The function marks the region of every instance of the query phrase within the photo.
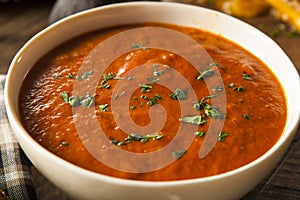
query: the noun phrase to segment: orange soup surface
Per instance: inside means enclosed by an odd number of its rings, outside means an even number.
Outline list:
[[[286,120],[286,104],[285,97],[279,82],[263,62],[242,47],[220,36],[198,29],[168,24],[149,23],[127,25],[103,29],[76,37],[53,49],[40,59],[26,75],[19,97],[19,108],[24,127],[37,142],[54,154],[80,167],[109,176],[135,180],[164,181],[190,179],[215,175],[227,172],[245,165],[261,156],[273,146],[282,134]],[[135,35],[131,30],[143,31]]]

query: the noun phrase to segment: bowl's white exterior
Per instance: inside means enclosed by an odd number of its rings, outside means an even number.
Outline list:
[[[256,29],[232,17],[210,10],[194,6],[173,3],[151,2],[133,2],[100,7],[77,14],[57,22],[39,33],[26,43],[12,61],[8,74],[5,87],[5,99],[7,112],[10,123],[22,148],[37,169],[62,190],[75,199],[102,199],[119,200],[133,199],[186,200],[202,199],[207,200],[226,199],[230,200],[240,198],[248,192],[265,177],[281,158],[295,133],[299,124],[300,108],[300,85],[299,76],[292,63],[283,51],[269,38]],[[92,30],[113,25],[126,24],[140,22],[162,22],[194,27],[204,29],[221,35],[239,44],[254,54],[269,66],[279,79],[286,93],[288,113],[287,122],[284,134],[275,146],[260,158],[249,164],[236,170],[216,176],[191,180],[168,182],[147,182],[126,180],[100,175],[75,166],[59,158],[46,150],[30,137],[28,133],[23,128],[19,118],[17,101],[20,87],[27,72],[40,57],[59,44],[71,38]]]

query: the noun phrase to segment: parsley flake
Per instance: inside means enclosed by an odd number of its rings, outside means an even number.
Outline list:
[[[172,152],[172,154],[173,158],[178,159],[182,157],[186,152],[187,154],[187,150],[180,150]]]
[[[197,115],[195,116],[188,116],[178,119],[181,121],[185,123],[200,125],[205,124],[207,122],[205,118],[203,116]]]
[[[184,92],[182,89],[178,88],[177,87],[173,93],[169,95],[171,99],[176,100],[183,100],[187,99],[187,93],[186,89]]]

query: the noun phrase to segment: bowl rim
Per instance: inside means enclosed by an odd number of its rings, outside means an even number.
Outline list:
[[[300,106],[297,107],[298,119],[292,119],[291,123],[285,126],[283,134],[275,144],[266,152],[263,155],[249,163],[236,169],[223,173],[211,176],[191,179],[171,181],[153,181],[133,180],[114,177],[94,172],[75,165],[57,156],[46,149],[31,137],[23,127],[12,104],[11,98],[9,95],[9,87],[13,87],[13,83],[11,81],[11,76],[13,76],[13,66],[18,60],[19,56],[31,42],[37,39],[42,35],[49,31],[77,18],[99,12],[107,9],[137,5],[148,6],[146,5],[157,6],[163,5],[174,6],[178,6],[211,12],[236,23],[254,32],[277,48],[281,50],[289,61],[292,66],[292,63],[283,51],[273,40],[251,25],[244,22],[236,18],[220,12],[203,7],[172,2],[151,2],[143,1],[141,2],[129,2],[106,5],[77,13],[62,19],[52,24],[41,31],[31,38],[18,52],[14,58],[9,68],[5,84],[4,95],[5,101],[5,105],[10,122],[12,126],[17,129],[23,139],[32,144],[32,147],[41,152],[45,156],[57,163],[59,165],[63,165],[70,170],[77,172],[75,173],[83,174],[89,178],[123,185],[139,187],[163,187],[181,185],[186,185],[201,182],[207,182],[228,177],[234,174],[240,173],[248,169],[253,167],[264,160],[272,154],[288,139],[295,128],[297,128],[300,120]],[[300,88],[300,80],[298,75],[298,88]],[[292,69],[298,74],[295,67]]]

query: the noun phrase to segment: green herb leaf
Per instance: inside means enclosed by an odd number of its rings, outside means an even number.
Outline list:
[[[102,75],[104,80],[107,80],[105,81],[110,80],[115,78],[115,75],[111,72],[107,74],[104,74]]]
[[[236,85],[233,83],[229,83],[228,86],[230,88],[232,88]]]
[[[244,71],[242,75],[245,80],[251,80],[249,81],[253,80],[251,76],[245,72]]]
[[[228,138],[229,134],[230,133],[223,131],[219,133],[218,137],[218,141],[224,141],[227,136]]]
[[[66,92],[61,92],[61,96],[64,102],[69,102],[69,94]]]
[[[141,98],[145,100],[148,100],[148,97],[144,95],[141,95]]]
[[[74,96],[70,96],[72,97],[69,97],[69,103],[71,107],[75,107],[80,105],[80,101],[78,97]]]
[[[81,76],[81,79],[85,79],[84,80],[88,79],[88,76],[93,74],[93,71],[91,70],[86,72]]]
[[[131,80],[135,79],[135,76],[128,76],[127,80]]]
[[[201,103],[208,99],[210,99],[220,96],[220,94],[211,94],[213,95],[206,96],[201,99],[200,102]]]
[[[157,100],[161,100],[163,98],[159,95],[157,94],[153,97],[151,97],[147,103],[147,105],[152,106],[157,104]]]
[[[144,50],[148,49],[143,45],[138,43],[132,43],[131,46],[131,48],[139,48]]]
[[[138,141],[144,143],[149,141],[150,139],[157,140],[161,139],[164,136],[160,134],[149,134],[145,136],[135,133],[132,133],[128,135],[129,136],[125,138],[125,142],[130,143],[128,142],[134,141]]]
[[[213,67],[214,66],[219,67],[220,66],[219,63],[215,62],[211,63],[209,63],[208,66]]]
[[[203,71],[202,71],[198,77],[197,76],[196,80],[202,80],[213,75],[214,73],[214,69],[207,69]]]
[[[243,114],[242,116],[244,116],[242,117],[248,120],[252,119],[250,118],[252,117],[247,114]]]
[[[184,91],[179,88],[176,88],[174,92],[168,96],[172,97],[171,98],[171,99],[176,100],[183,100],[187,99],[187,91]]]
[[[153,76],[157,76],[158,77],[162,75],[163,73],[164,75],[164,71],[162,70],[157,70],[157,68],[159,65],[160,64],[156,64],[154,65]]]
[[[130,105],[130,110],[133,110],[137,107],[133,105],[131,107]]]
[[[101,83],[100,88],[110,89],[109,88],[111,87],[109,86],[111,85],[107,84],[107,80],[102,80]]]
[[[187,151],[185,150],[178,150],[180,151],[176,151],[172,152],[172,154],[173,158],[178,159],[182,157]]]
[[[147,84],[140,84],[141,90],[141,92],[150,92],[150,89],[152,89],[152,86]]]
[[[217,86],[213,88],[213,91],[218,92],[222,91],[223,89],[223,87],[221,86]]]
[[[101,104],[103,105],[99,105],[99,110],[102,111],[107,112],[109,109],[108,110],[109,104]]]
[[[93,73],[93,72],[91,69],[90,71],[84,72],[81,76],[77,76],[70,73],[69,75],[68,73],[68,77],[73,79],[82,80],[87,80],[89,75],[92,75]]]
[[[180,117],[180,121],[181,121],[185,123],[194,124],[199,125],[204,124],[206,123],[206,119],[203,117],[199,115],[195,115],[197,116],[188,116],[181,118]]]
[[[58,79],[62,77],[61,75],[54,75],[52,76],[54,79]]]
[[[61,144],[61,146],[68,147],[70,144],[68,142],[64,141],[62,141]]]
[[[209,107],[211,108],[205,108],[205,112],[206,116],[213,118],[223,119],[225,118],[223,114],[219,111],[217,107],[211,106]]]
[[[71,107],[81,106],[90,107],[94,104],[94,97],[89,95],[88,93],[85,97],[79,97],[73,96],[69,97],[69,94],[66,92],[62,92],[61,95],[63,99],[64,102],[69,103]]]
[[[94,103],[94,97],[93,97],[88,94],[85,96],[85,97],[80,99],[80,105],[82,106],[91,107]]]
[[[240,86],[233,89],[236,91],[241,92],[245,90],[246,89],[242,86]]]
[[[121,146],[126,145],[126,143],[121,141],[116,140],[112,138],[111,139],[111,143],[117,145],[117,146]]]
[[[194,107],[197,111],[208,109],[211,109],[212,106],[209,104],[205,102],[205,100],[214,98],[220,95],[221,94],[215,94],[207,96],[206,96],[202,98],[199,102],[200,103],[196,103],[195,102]]]
[[[155,84],[156,84],[159,79],[160,78],[153,78],[149,77],[148,79],[147,77],[147,80]]]
[[[205,133],[204,131],[196,131],[194,134],[195,136],[202,137],[206,134]]]
[[[147,105],[152,106],[157,104],[157,98],[153,97],[149,98],[149,101],[147,103]]]
[[[213,106],[210,104],[204,101],[208,100],[206,99],[211,99],[216,97],[220,95],[218,94],[214,94],[212,95],[206,96],[201,99],[199,103],[195,103],[194,106],[194,107],[197,111],[204,110],[205,115],[208,117],[222,119],[226,118],[225,117],[219,110],[217,107]]]
[[[216,62],[209,63],[208,66],[211,67],[218,67],[224,69],[225,69],[225,67],[221,65],[219,64],[221,63],[219,63],[215,61]]]

